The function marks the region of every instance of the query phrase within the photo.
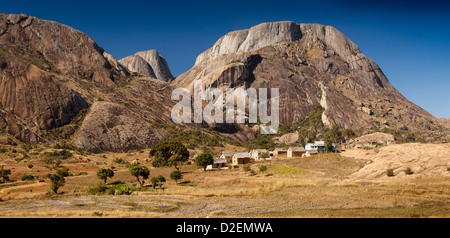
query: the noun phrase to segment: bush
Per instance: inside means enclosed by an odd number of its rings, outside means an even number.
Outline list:
[[[32,164],[28,164],[27,167],[30,169],[34,167]]]
[[[177,170],[173,171],[170,175],[170,178],[174,180],[175,180],[175,181],[177,185],[177,181],[181,179],[182,179],[182,175],[181,171]]]
[[[393,169],[387,169],[386,173],[388,177],[392,177],[395,176],[394,173]]]
[[[408,175],[412,175],[413,174],[413,170],[412,172],[411,167],[410,169],[409,167],[405,169],[405,174]]]
[[[33,180],[36,178],[32,175],[24,174],[21,178],[22,181],[26,181]]]
[[[248,172],[252,169],[251,168],[250,164],[247,164],[243,166],[243,170],[244,172]]]
[[[266,165],[263,165],[259,166],[259,171],[262,173],[266,171],[267,171],[267,166]]]

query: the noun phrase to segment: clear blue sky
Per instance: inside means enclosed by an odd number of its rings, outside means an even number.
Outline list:
[[[450,117],[450,3],[432,0],[424,1],[411,0],[392,2],[384,0],[363,3],[349,0],[307,1],[262,0],[258,1],[175,1],[163,0],[153,1],[121,0],[97,1],[93,0],[65,1],[35,1],[1,1],[0,12],[7,13],[22,13],[48,20],[60,22],[86,33],[107,51],[119,59],[143,50],[156,49],[168,62],[174,77],[192,68],[197,55],[213,45],[218,38],[233,30],[246,29],[263,22],[286,20],[302,23],[319,23],[336,27],[359,46],[362,52],[378,63],[392,84],[411,101],[438,117]]]

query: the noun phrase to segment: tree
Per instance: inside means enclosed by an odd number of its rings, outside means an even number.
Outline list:
[[[328,138],[327,140],[326,138],[325,145],[326,150],[330,151],[330,153],[333,149],[332,141]]]
[[[175,181],[177,185],[177,181],[181,179],[182,179],[182,173],[178,170],[173,171],[170,175],[170,178],[174,180],[175,180]]]
[[[0,178],[2,178],[3,182],[7,182],[11,181],[9,180],[9,176],[7,176],[11,174],[11,170],[9,169],[4,169],[4,165],[3,164],[0,170]]]
[[[59,170],[57,170],[56,174],[58,174],[64,177],[66,177],[70,176],[69,169],[70,168],[65,167]]]
[[[178,171],[177,165],[178,163],[187,161],[189,157],[189,152],[185,146],[181,143],[176,141],[163,141],[165,142],[160,142],[153,146],[149,153],[149,157],[153,157],[152,166],[157,167],[174,166]]]
[[[195,164],[199,167],[203,168],[204,171],[206,171],[206,167],[211,164],[213,164],[214,160],[211,154],[207,153],[203,153],[199,155],[198,155],[195,160]]]
[[[56,194],[59,188],[65,185],[65,180],[64,176],[63,176],[59,174],[48,174],[45,176],[51,180],[51,184],[50,187],[52,191]]]
[[[155,187],[158,186],[158,178],[157,177],[153,177],[150,179],[153,189],[157,188]]]
[[[132,176],[136,177],[137,180],[140,185],[143,186],[144,182],[139,179],[141,176],[143,180],[148,178],[150,174],[150,172],[148,168],[144,166],[141,167],[140,165],[134,165],[130,167],[130,172]]]
[[[165,177],[161,176],[163,175],[159,175],[156,177],[160,187],[162,189],[163,182],[164,184],[166,181]]]
[[[113,170],[109,168],[107,169],[102,168],[97,171],[97,176],[100,180],[104,181],[105,185],[107,181],[107,178],[111,178],[115,175],[114,174]]]

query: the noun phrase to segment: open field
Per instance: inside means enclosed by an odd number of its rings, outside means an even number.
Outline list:
[[[385,167],[380,167],[379,176],[362,178],[358,174],[369,166],[377,165],[378,157],[382,159],[387,155],[407,157],[418,151],[406,148],[428,148],[444,150],[439,158],[433,158],[433,153],[424,153],[432,156],[425,159],[450,163],[448,144],[403,144],[383,147],[376,151],[350,150],[340,154],[323,154],[313,157],[286,159],[251,164],[256,175],[244,171],[240,168],[204,172],[192,165],[182,165],[183,178],[177,184],[168,176],[175,168],[152,168],[148,159],[148,150],[139,152],[118,154],[80,155],[74,152],[73,157],[63,160],[60,166],[69,167],[72,173],[87,172],[87,175],[70,176],[66,178],[66,183],[56,195],[49,191],[49,180],[33,181],[18,181],[10,183],[0,184],[0,217],[450,217],[450,173],[445,166],[431,167],[443,171],[433,174],[426,173],[428,164],[411,175],[402,175],[398,172],[394,177],[385,176]],[[89,189],[102,183],[96,176],[97,169],[115,166],[115,176],[107,181],[111,184],[127,184],[137,186],[136,179],[130,175],[126,164],[113,162],[114,158],[120,158],[131,163],[136,157],[144,165],[150,168],[151,176],[163,175],[167,180],[162,189],[147,187],[139,189],[128,195],[93,195],[88,193]],[[41,178],[52,171],[49,166],[33,156],[34,149],[28,152],[29,157],[18,161],[6,158],[7,153],[3,153],[1,163],[12,170],[11,179],[18,180],[22,174],[32,174]],[[259,172],[258,167],[263,164],[268,166],[267,172]],[[404,166],[408,166],[408,160],[403,160]],[[26,166],[31,163],[35,166],[31,169]],[[148,178],[146,185],[150,183]]]

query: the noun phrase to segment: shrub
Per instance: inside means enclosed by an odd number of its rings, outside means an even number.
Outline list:
[[[395,176],[394,173],[393,169],[388,169],[387,168],[386,173],[388,177],[392,177]]]
[[[243,166],[243,170],[244,172],[248,172],[252,169],[251,168],[250,164],[247,164]]]
[[[28,164],[27,167],[30,169],[34,167],[32,164]]]
[[[36,178],[32,175],[24,174],[21,178],[22,181],[26,181],[33,180]]]
[[[405,174],[408,175],[412,175],[413,174],[413,170],[412,172],[411,167],[410,169],[409,167],[405,169]]]
[[[266,165],[263,165],[259,166],[259,171],[262,173],[266,171],[267,171],[267,166]]]
[[[175,180],[175,181],[177,185],[177,181],[181,179],[182,179],[182,173],[178,170],[173,171],[170,175],[170,178],[174,180]]]

